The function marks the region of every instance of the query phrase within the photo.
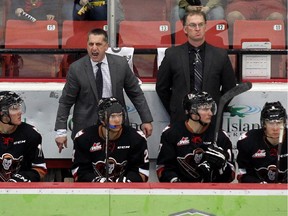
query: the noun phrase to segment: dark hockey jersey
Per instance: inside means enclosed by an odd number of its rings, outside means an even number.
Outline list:
[[[237,143],[238,154],[237,157],[238,168],[237,178],[239,182],[248,183],[265,182],[269,183],[278,182],[287,182],[287,156],[288,158],[287,149],[287,130],[286,130],[281,150],[278,180],[276,180],[278,145],[274,146],[266,139],[263,129],[255,129],[243,134],[242,134]]]
[[[182,182],[203,182],[203,180],[209,178],[211,182],[231,182],[234,177],[234,170],[232,148],[232,144],[230,140],[223,131],[219,132],[217,145],[223,149],[227,156],[227,165],[223,173],[218,170],[213,170],[210,176],[204,176],[199,172],[198,165],[206,160],[203,154],[207,149],[207,148],[213,144],[213,130],[209,126],[206,131],[201,134],[192,134],[186,127],[185,122],[177,122],[171,127],[167,127],[163,132],[161,136],[160,151],[157,160],[157,172],[160,182],[169,182],[176,177]]]
[[[143,180],[139,174],[140,173],[148,178],[149,174],[149,161],[147,143],[145,136],[142,131],[138,131],[131,127],[123,126],[122,132],[119,138],[108,142],[108,161],[109,167],[108,169],[109,177],[112,181],[116,181],[119,178],[125,176],[132,182],[140,182]],[[74,153],[72,168],[72,173],[75,181],[82,182],[91,182],[97,177],[106,177],[106,158],[105,149],[106,141],[100,137],[98,131],[100,126],[94,125],[83,130],[77,133],[74,142]]]
[[[13,174],[19,173],[27,179],[31,181],[40,181],[41,178],[43,178],[47,171],[46,165],[43,154],[42,149],[42,138],[41,136],[34,127],[26,123],[22,122],[13,133],[9,134],[0,134],[0,170],[0,181],[8,181]]]

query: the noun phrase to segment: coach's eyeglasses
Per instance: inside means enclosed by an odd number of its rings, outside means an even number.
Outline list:
[[[190,23],[185,26],[187,26],[193,29],[197,29],[197,27],[200,29],[204,27],[206,25],[204,24],[206,23],[202,22],[198,24],[194,23]]]

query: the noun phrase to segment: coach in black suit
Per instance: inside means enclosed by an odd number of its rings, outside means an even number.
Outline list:
[[[78,131],[92,125],[96,124],[98,120],[97,111],[97,105],[100,98],[115,97],[125,106],[123,91],[124,90],[138,112],[142,122],[141,128],[148,138],[152,132],[152,116],[143,92],[139,85],[139,82],[137,78],[131,70],[127,62],[126,58],[106,53],[108,46],[108,37],[106,32],[101,29],[93,29],[88,34],[87,50],[88,54],[70,65],[67,76],[67,80],[64,87],[60,98],[55,127],[57,134],[55,140],[60,153],[64,147],[67,147],[67,122],[71,107],[74,105],[73,114],[73,124],[72,137],[73,139]],[[101,70],[103,82],[102,95],[98,95],[98,89],[96,85],[96,78],[99,71],[99,66]],[[101,62],[101,65],[96,65]]]
[[[205,42],[206,18],[205,14],[200,11],[190,11],[184,16],[183,21],[184,31],[188,39],[187,43],[177,46],[169,48],[165,51],[165,56],[160,66],[157,74],[156,91],[165,108],[170,116],[170,124],[180,120],[185,120],[185,113],[182,107],[182,101],[185,95],[188,93],[196,90],[195,81],[195,73],[194,69],[195,65],[195,54],[194,50],[197,48],[200,49],[200,53],[202,64],[202,78],[200,90],[196,91],[205,91],[209,93],[218,104],[220,98],[223,94],[236,85],[236,80],[232,66],[226,50],[215,47]]]

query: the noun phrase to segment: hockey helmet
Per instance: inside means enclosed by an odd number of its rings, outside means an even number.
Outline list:
[[[268,121],[275,120],[283,120],[284,122],[284,124],[286,124],[287,116],[286,110],[285,109],[279,101],[275,102],[266,102],[262,109],[261,114],[260,120],[262,128],[264,126],[265,120],[270,120]]]
[[[9,111],[14,110],[12,109],[17,109],[21,108],[22,113],[25,113],[26,108],[23,100],[19,95],[14,92],[10,91],[4,91],[0,92],[0,112],[2,112],[2,115],[9,115]]]
[[[111,98],[104,98],[100,99],[99,103],[98,104],[98,116],[100,121],[105,122],[106,113],[108,117],[109,116],[114,113],[120,113],[122,112],[123,117],[123,121],[124,123],[125,115],[125,111],[123,107],[119,101],[115,98],[113,97],[109,97]]]
[[[211,96],[206,92],[193,92],[188,94],[184,97],[183,104],[183,109],[184,109],[186,114],[188,115],[193,114],[198,114],[198,109],[204,107],[210,107],[213,114],[214,115],[216,114],[217,110],[217,106],[215,102]]]

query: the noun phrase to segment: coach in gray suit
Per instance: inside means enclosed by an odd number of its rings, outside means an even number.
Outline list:
[[[215,47],[205,42],[206,18],[205,14],[200,11],[191,11],[183,17],[184,30],[188,39],[187,43],[177,46],[169,48],[165,51],[165,56],[160,66],[157,74],[156,91],[165,108],[170,116],[170,123],[185,120],[185,113],[182,107],[182,101],[185,95],[193,91],[205,91],[209,93],[218,104],[220,97],[226,92],[236,85],[236,80],[232,66],[226,50]],[[195,62],[195,50],[200,49],[200,55],[202,66],[200,89],[196,89]]]
[[[70,65],[65,84],[60,98],[55,127],[57,134],[55,140],[60,153],[64,147],[67,147],[67,122],[71,107],[74,105],[72,122],[73,120],[72,140],[78,131],[92,125],[96,124],[98,120],[97,112],[98,108],[97,105],[100,98],[115,97],[125,106],[123,91],[124,90],[138,112],[142,122],[141,128],[147,137],[151,135],[152,131],[152,123],[153,119],[142,89],[140,88],[138,79],[131,70],[127,62],[126,58],[106,53],[109,46],[107,33],[101,29],[93,29],[88,34],[87,50],[88,54]],[[98,95],[98,90],[95,79],[99,70],[101,71],[103,83],[102,94]],[[101,65],[96,65],[101,62]]]

